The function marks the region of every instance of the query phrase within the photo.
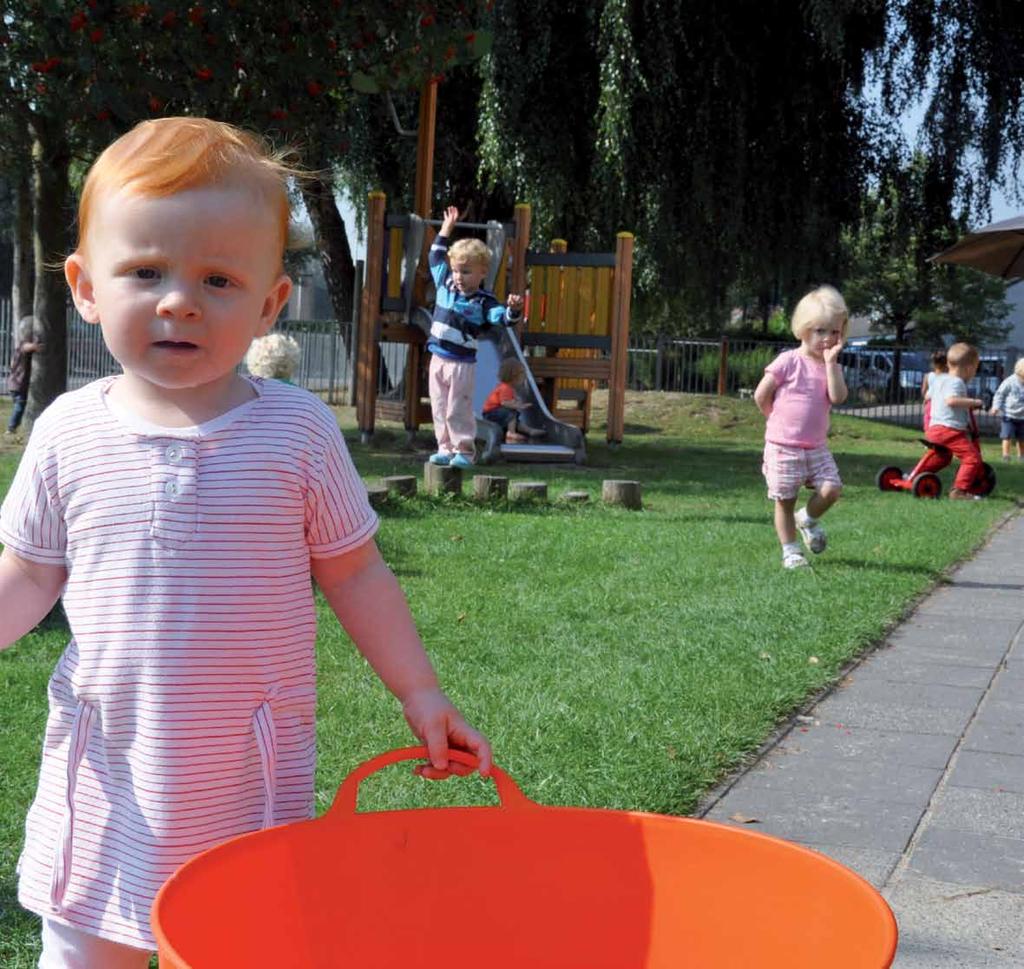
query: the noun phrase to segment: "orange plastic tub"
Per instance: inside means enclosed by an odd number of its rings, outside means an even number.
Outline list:
[[[167,881],[154,902],[153,921],[162,969],[427,969],[502,969],[519,966],[534,969],[809,969],[879,969],[891,965],[897,938],[896,923],[885,901],[865,880],[824,856],[774,838],[711,822],[610,810],[545,807],[528,800],[505,772],[493,770],[501,806],[356,813],[359,782],[384,765],[426,756],[422,747],[382,754],[358,767],[342,784],[332,808],[323,817],[236,838],[187,862]]]

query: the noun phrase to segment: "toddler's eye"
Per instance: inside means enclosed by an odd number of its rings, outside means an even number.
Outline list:
[[[153,280],[158,278],[158,273],[153,267],[138,267],[133,271],[136,278],[144,280]]]
[[[214,274],[207,277],[207,283],[214,288],[225,288],[230,285],[230,281],[226,276]]]

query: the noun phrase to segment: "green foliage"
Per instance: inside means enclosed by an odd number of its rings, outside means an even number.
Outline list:
[[[1004,299],[1005,283],[974,270],[931,263],[929,257],[954,241],[965,231],[966,217],[954,218],[948,209],[942,209],[931,188],[938,177],[934,161],[917,154],[910,165],[896,173],[865,198],[860,226],[843,233],[843,245],[847,268],[843,289],[851,312],[870,316],[874,332],[892,334],[898,343],[915,342],[922,344],[941,343],[943,335],[950,333],[978,344],[998,342],[1009,328],[1001,322],[1010,310]]]

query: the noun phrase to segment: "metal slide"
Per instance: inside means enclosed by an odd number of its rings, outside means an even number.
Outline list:
[[[479,461],[484,464],[500,460],[519,462],[574,462],[580,465],[586,461],[585,442],[582,431],[553,417],[541,396],[529,365],[529,358],[525,356],[513,330],[495,327],[484,331],[478,338],[477,358],[473,400]],[[545,435],[534,442],[521,444],[504,443],[502,427],[481,417],[484,402],[498,382],[498,371],[501,360],[512,355],[518,357],[526,372],[527,398],[533,405],[529,414],[529,424],[544,429]]]

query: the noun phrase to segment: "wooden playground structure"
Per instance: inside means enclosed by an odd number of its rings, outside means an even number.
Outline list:
[[[527,294],[527,320],[516,330],[534,377],[551,412],[558,420],[589,430],[592,392],[599,382],[608,384],[607,441],[622,443],[630,313],[633,235],[619,232],[614,253],[570,253],[564,240],[556,240],[548,253],[529,251],[530,205],[519,204],[512,220],[489,238],[497,240],[492,289],[502,303],[510,292]],[[367,258],[362,296],[356,363],[356,402],[358,425],[365,440],[373,433],[377,420],[399,422],[410,432],[431,421],[425,374],[425,345],[430,316],[426,279],[426,256],[437,220],[422,219],[386,213],[383,192],[369,195]],[[398,396],[380,394],[381,344],[405,344],[407,352]],[[459,229],[494,231],[497,224],[460,223]]]
[[[622,442],[632,283],[633,234],[618,232],[614,253],[572,253],[563,240],[555,240],[546,254],[529,250],[531,206],[519,203],[510,223],[459,224],[459,230],[485,231],[493,260],[487,285],[503,303],[510,292],[527,296],[526,318],[516,331],[544,400],[555,419],[580,427],[585,434],[589,430],[592,392],[599,382],[608,384],[607,440],[614,445]],[[402,423],[410,434],[432,419],[426,393],[425,346],[431,311],[427,255],[438,221],[430,219],[438,84],[433,80],[421,88],[413,214],[387,214],[385,194],[373,191],[368,197],[366,262],[358,325],[355,390],[358,425],[364,441],[372,436],[377,419]],[[402,377],[390,395],[381,396],[382,346],[401,343],[407,347]]]

